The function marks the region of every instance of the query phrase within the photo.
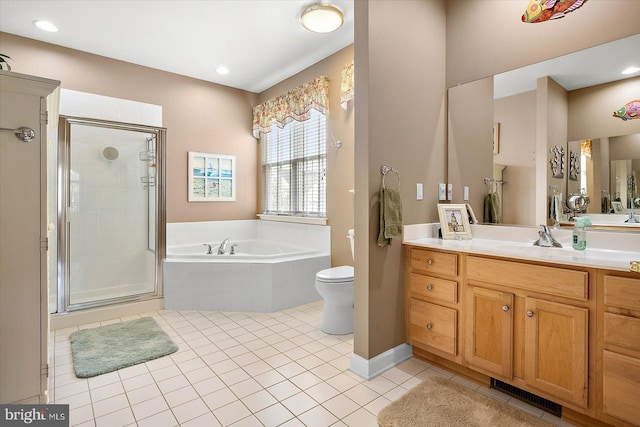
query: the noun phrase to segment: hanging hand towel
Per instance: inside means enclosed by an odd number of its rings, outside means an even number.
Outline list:
[[[500,212],[500,200],[499,195],[495,192],[487,194],[484,200],[484,222],[489,223],[501,223]]]
[[[560,221],[561,207],[561,200],[562,194],[553,194],[550,199],[550,207],[549,218],[557,223],[561,222]]]
[[[382,188],[380,194],[380,230],[378,238],[378,245],[382,247],[391,243],[391,238],[401,236],[402,234],[402,205],[399,190],[395,189]]]

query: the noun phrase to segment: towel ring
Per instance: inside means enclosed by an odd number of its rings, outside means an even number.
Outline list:
[[[398,171],[393,168],[389,168],[388,166],[382,164],[381,168],[381,172],[383,176],[382,183],[383,190],[384,189],[386,189],[385,180],[386,176],[388,172],[394,172],[397,178],[397,185],[396,189],[399,189],[400,183],[400,177]]]

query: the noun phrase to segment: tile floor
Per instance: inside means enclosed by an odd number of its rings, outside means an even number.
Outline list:
[[[377,412],[429,376],[443,376],[541,417],[556,425],[570,426],[559,419],[497,391],[476,384],[417,359],[413,358],[369,381],[364,380],[348,370],[354,335],[334,336],[320,332],[322,301],[274,313],[246,313],[175,311],[164,310],[140,315],[154,317],[179,346],[179,352],[152,361],[88,379],[76,378],[73,372],[69,336],[72,331],[132,319],[122,318],[52,332],[50,392],[52,402],[70,404],[70,426],[116,427],[121,426],[160,427],[164,426],[205,427],[228,426],[244,427],[279,426],[332,426],[375,427]]]

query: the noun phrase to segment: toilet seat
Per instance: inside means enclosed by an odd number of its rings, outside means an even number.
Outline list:
[[[323,283],[329,283],[352,282],[354,279],[354,266],[339,266],[319,271],[316,275],[316,281]]]

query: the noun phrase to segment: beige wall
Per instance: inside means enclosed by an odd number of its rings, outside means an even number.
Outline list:
[[[0,51],[6,52],[13,58],[12,65],[14,71],[61,80],[63,88],[161,105],[163,109],[163,126],[168,129],[167,155],[167,222],[209,221],[239,219],[254,219],[260,210],[259,197],[259,143],[251,134],[252,108],[259,103],[285,92],[320,75],[330,77],[330,115],[328,125],[329,135],[327,157],[327,200],[329,224],[332,228],[332,265],[353,264],[349,242],[345,237],[348,229],[353,227],[354,197],[348,190],[354,188],[354,112],[352,101],[346,111],[340,107],[340,86],[342,66],[353,59],[352,45],[260,94],[252,93],[49,44],[8,34],[2,33],[0,39]],[[187,153],[190,151],[237,155],[237,202],[187,203]],[[344,144],[340,149],[331,147],[331,133]]]
[[[474,211],[475,215],[479,222],[483,222],[484,200],[487,193],[484,177],[493,178],[493,157],[492,148],[494,112],[490,107],[493,103],[493,79],[489,78],[450,88],[448,94],[448,183],[453,185],[453,203],[469,203]],[[463,201],[463,186],[469,186],[469,201]]]
[[[380,248],[376,243],[379,227],[379,211],[378,194],[381,182],[380,166],[385,164],[398,170],[401,180],[400,190],[403,204],[403,223],[408,224],[429,222],[437,219],[437,182],[443,182],[445,171],[445,119],[444,114],[445,84],[445,14],[444,1],[355,1],[356,125],[355,136],[356,228],[356,286],[354,352],[367,359],[405,342],[404,319],[403,261],[401,239],[393,238],[391,246]],[[418,182],[424,183],[424,200],[416,202],[415,189]]]
[[[548,198],[550,185],[556,185],[560,189],[566,188],[566,184],[568,171],[567,166],[567,126],[568,104],[568,92],[550,77],[540,77],[537,82],[536,121],[536,199],[535,219],[537,224],[552,224],[548,217]],[[563,178],[553,178],[550,162],[553,155],[550,151],[557,146],[563,149],[565,162]]]
[[[529,0],[447,0],[447,86],[449,87],[531,64],[572,52],[633,35],[638,33],[640,16],[640,0],[612,0],[590,1],[564,18],[543,23],[529,24],[520,21]]]
[[[0,51],[12,57],[12,69],[16,72],[60,80],[63,88],[159,105],[163,107],[163,126],[167,128],[167,222],[177,222],[243,219],[255,219],[257,207],[256,197],[257,175],[257,143],[251,132],[252,110],[257,100],[257,95],[244,91],[78,51],[0,32]],[[237,155],[237,202],[187,203],[187,155],[188,151],[197,151]]]
[[[330,83],[330,102],[327,128],[328,132],[327,149],[327,209],[328,223],[331,227],[331,243],[332,265],[354,265],[349,242],[346,238],[348,230],[354,227],[354,195],[348,191],[354,187],[354,101],[349,102],[348,107],[345,111],[340,105],[340,98],[341,76],[343,66],[354,59],[354,46],[350,45],[314,65],[259,94],[258,104],[280,95],[300,85],[308,82],[322,75],[329,77]],[[332,134],[343,143],[339,149],[332,146],[333,141]]]
[[[427,1],[355,1],[355,46],[357,95],[355,132],[356,236],[367,236],[368,240],[356,239],[356,298],[355,353],[365,358],[372,358],[404,341],[402,292],[403,280],[401,272],[403,259],[399,245],[379,249],[374,242],[378,232],[378,211],[377,194],[380,183],[380,166],[383,162],[399,170],[403,183],[401,188],[405,224],[436,221],[437,183],[445,182],[446,144],[444,106],[445,88],[638,33],[640,2],[633,0],[591,1],[567,18],[542,24],[524,24],[519,20],[529,1],[481,0]],[[425,201],[415,201],[415,182],[424,182]],[[546,183],[537,186],[545,205],[541,209],[542,220],[546,219]],[[558,129],[544,127],[542,135],[555,135]],[[547,162],[539,162],[539,174],[547,174]],[[540,43],[540,40],[559,40],[559,43]]]
[[[495,100],[493,104],[494,108],[494,121],[500,123],[500,146],[499,153],[494,156],[494,163],[505,165],[503,176],[503,222],[509,224],[536,225],[534,216],[535,208],[535,190],[532,185],[535,180],[535,159],[536,95],[535,90]]]
[[[640,77],[589,87],[569,92],[569,118],[568,141],[593,138],[610,137],[635,133],[640,133],[640,120],[630,120],[624,121],[619,118],[613,117],[613,112],[617,110],[633,99],[638,99],[640,94]]]
[[[610,138],[609,139],[609,153],[610,155],[608,160],[617,160],[640,159],[640,133],[636,133],[634,134]]]

